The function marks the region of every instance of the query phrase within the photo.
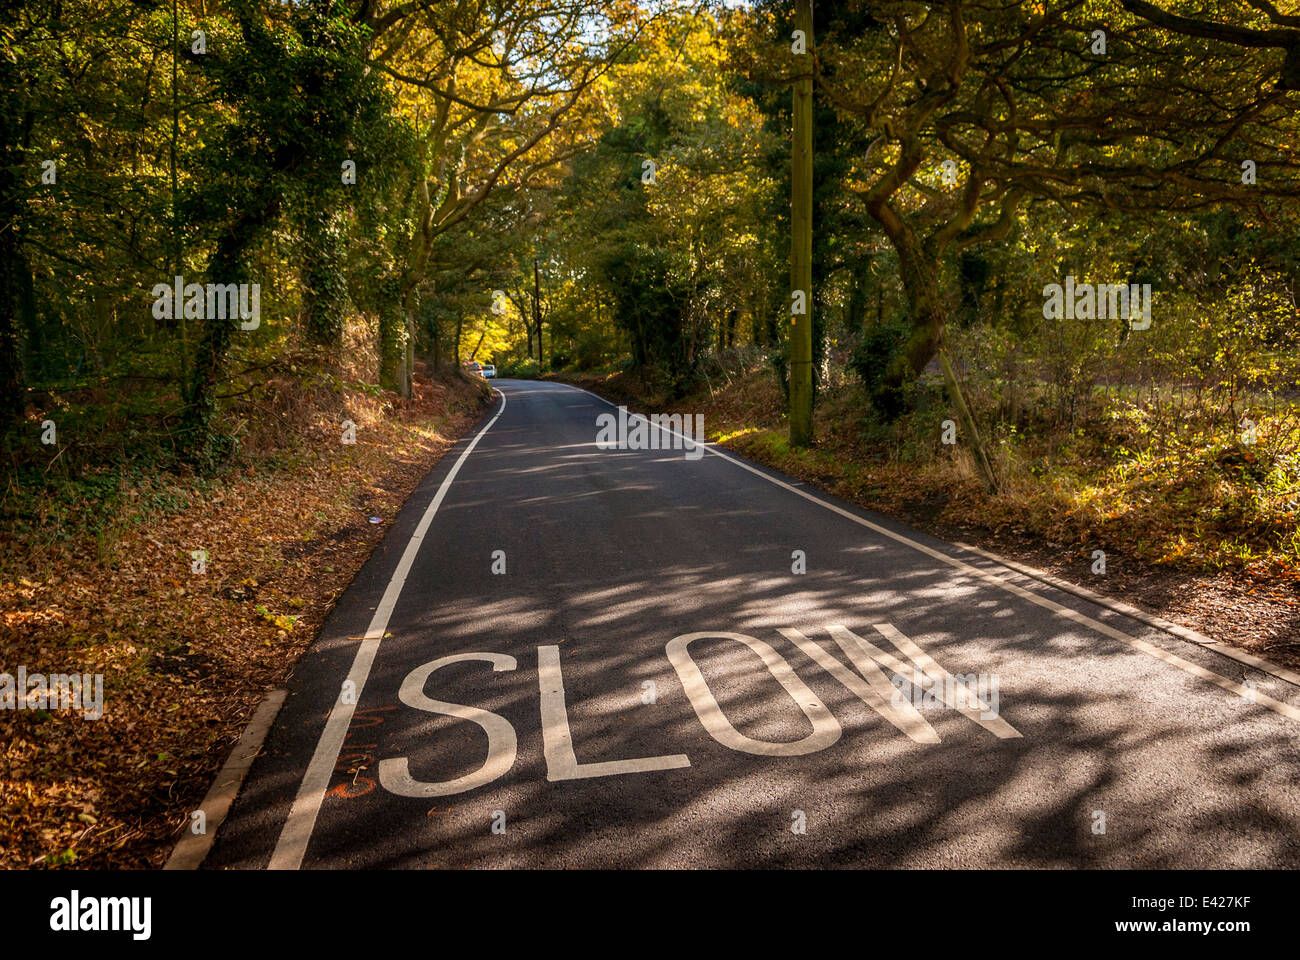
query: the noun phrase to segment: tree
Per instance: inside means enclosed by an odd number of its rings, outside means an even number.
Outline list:
[[[636,4],[607,5],[584,0],[510,3],[463,0],[452,4],[415,0],[385,9],[366,0],[357,16],[370,29],[369,63],[396,83],[408,119],[418,132],[420,147],[415,171],[416,223],[399,271],[398,295],[403,327],[381,321],[381,382],[407,394],[414,348],[412,307],[438,238],[464,221],[508,177],[523,179],[558,162],[567,148],[556,134],[582,118],[590,88],[607,72],[643,26],[644,16]],[[560,153],[546,153],[545,144],[560,144]]]
[[[31,284],[30,268],[25,259],[20,236],[25,219],[25,201],[22,172],[25,166],[24,135],[30,129],[31,117],[25,86],[20,80],[18,58],[13,48],[14,25],[11,16],[15,4],[6,0],[0,6],[0,434],[8,429],[23,410],[25,386],[21,354],[20,307]]]
[[[761,164],[770,146],[755,107],[727,84],[725,39],[711,13],[685,10],[654,25],[619,66],[607,127],[587,153],[577,159],[562,192],[559,237],[552,249],[562,250],[577,283],[591,289],[583,304],[591,313],[610,318],[627,336],[632,367],[678,396],[694,382],[700,359],[716,347],[726,325],[757,327],[766,311],[765,289],[776,280],[760,252],[765,206],[776,185]]]
[[[947,256],[1008,236],[1025,201],[1055,205],[1070,217],[1085,206],[1115,210],[1189,210],[1224,203],[1255,205],[1296,195],[1293,157],[1279,133],[1295,110],[1286,65],[1265,50],[1292,47],[1291,30],[1266,32],[1267,47],[1256,32],[1200,31],[1192,43],[1189,24],[1162,16],[1149,20],[1097,4],[1018,2],[978,8],[952,0],[942,5],[902,2],[862,4],[881,25],[856,40],[818,47],[820,86],[841,111],[860,118],[878,137],[861,200],[893,244],[909,306],[908,329],[881,365],[872,400],[885,415],[896,415],[908,406],[907,387],[934,356],[943,338],[945,314],[940,295],[940,269]],[[1241,184],[1239,164],[1249,158],[1265,173],[1255,187]],[[1247,21],[1268,13],[1269,4],[1244,14],[1236,4],[1217,4],[1224,15]],[[1152,5],[1126,2],[1125,8],[1154,15]]]

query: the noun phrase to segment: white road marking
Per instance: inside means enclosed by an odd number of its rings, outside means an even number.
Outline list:
[[[780,653],[763,641],[743,634],[720,632],[699,632],[676,637],[667,644],[666,653],[680,679],[699,720],[714,739],[733,750],[764,756],[800,756],[820,751],[836,743],[843,732],[839,722],[797,675]],[[759,741],[741,734],[726,717],[689,651],[689,643],[703,638],[723,638],[743,643],[760,656],[769,671],[795,703],[813,727],[812,732],[798,741],[786,742]]]
[[[568,719],[559,649],[556,645],[538,646],[538,671],[542,730],[548,782],[553,782],[690,767],[687,755],[672,755],[590,763],[579,763],[576,758]]]
[[[1215,653],[1234,660],[1300,688],[1300,672],[1284,668],[1275,663],[1204,635],[1183,626],[1153,615],[1110,597],[1098,594],[1082,586],[1063,580],[1045,572],[956,540],[955,545],[965,550],[979,554],[1031,579],[1035,579],[1125,614],[1187,641],[1202,645],[1211,645]]]
[[[815,752],[836,743],[842,732],[838,723],[775,650],[755,638],[729,633],[696,633],[670,640],[667,652],[702,723],[718,741],[734,749],[762,755],[794,756]],[[341,689],[269,862],[269,869],[299,869],[351,720],[390,618],[423,539],[454,478],[473,449],[504,412],[507,397],[500,389],[501,408],[467,446],[443,481],[409,541],[374,614],[348,674],[353,694],[345,702]],[[812,735],[791,743],[766,743],[743,736],[727,721],[685,645],[704,636],[736,639],[754,649],[814,727]],[[712,445],[703,446],[709,452],[773,484],[886,537],[1114,639],[1293,720],[1300,721],[1300,709],[1278,701],[1001,578],[856,515],[719,451]],[[543,729],[550,780],[690,766],[684,755],[578,765],[572,748],[556,646],[539,648],[539,680],[542,684]],[[540,673],[547,650],[554,659],[554,675],[550,684],[541,681]],[[388,761],[394,785],[409,777],[409,771],[399,771],[394,760]],[[552,758],[560,771],[574,776],[550,777]],[[589,391],[573,387],[612,407],[613,403]],[[463,710],[471,709],[426,699],[430,703]],[[486,711],[478,712],[501,720],[514,733],[506,720]],[[656,428],[689,439],[660,424]],[[841,644],[847,656],[855,658],[849,647]]]
[[[425,798],[458,794],[493,782],[509,771],[517,757],[517,737],[513,726],[502,716],[482,709],[432,699],[424,693],[424,688],[431,674],[447,664],[470,661],[485,661],[491,663],[495,672],[516,670],[517,662],[513,656],[495,653],[463,653],[444,657],[416,668],[409,673],[401,685],[398,696],[403,703],[416,709],[471,721],[481,727],[488,736],[488,753],[484,764],[476,771],[451,781],[433,782],[416,781],[410,774],[408,759],[404,757],[381,760],[378,765],[378,781],[388,791],[400,796]]]
[[[940,743],[939,736],[913,705],[904,701],[896,708],[891,704],[896,690],[884,673],[869,660],[855,664],[861,676],[854,674],[824,648],[801,632],[791,628],[781,628],[779,632],[794,643],[811,659],[879,714],[916,743]]]
[[[269,869],[298,869],[301,865],[326,791],[355,710],[392,613],[423,539],[451,484],[470,453],[501,416],[506,406],[505,393],[497,391],[502,400],[500,409],[466,447],[443,481],[412,535],[394,572],[359,646],[347,679],[351,681],[353,694],[345,700],[341,691],[333,707],[270,860]]]
[[[920,647],[889,623],[873,624],[875,630],[890,640],[934,686],[934,696],[949,707],[953,708],[1001,739],[1022,737],[1020,733],[1006,721],[989,710],[978,710],[957,704],[956,688],[963,690],[965,704],[981,703],[973,690],[944,670]],[[863,670],[872,660],[903,676],[907,675],[906,665],[892,655],[842,626],[832,625],[827,628],[844,652],[859,670]],[[954,692],[954,697],[949,700],[948,691]]]
[[[775,485],[886,537],[903,544],[970,575],[1025,599],[1062,617],[1086,626],[1111,638],[1127,643],[1135,649],[1290,719],[1300,722],[1300,710],[1213,672],[1143,640],[1129,635],[1047,598],[865,519],[753,467],[720,451],[712,443],[704,446],[705,450]],[[617,406],[603,397],[579,387],[573,387],[610,406]]]

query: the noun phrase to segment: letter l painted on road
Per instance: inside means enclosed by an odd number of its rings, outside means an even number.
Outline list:
[[[574,749],[567,712],[558,645],[538,647],[540,703],[545,758],[547,766],[547,780],[553,782],[688,767],[691,763],[686,755],[673,755],[591,763],[578,763]]]

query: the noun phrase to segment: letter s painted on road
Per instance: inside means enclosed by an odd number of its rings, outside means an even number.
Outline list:
[[[399,796],[424,798],[457,794],[488,784],[509,772],[517,756],[517,737],[513,726],[498,714],[472,707],[435,700],[424,694],[424,687],[431,675],[442,667],[456,662],[483,661],[491,663],[495,672],[516,670],[516,658],[507,655],[485,652],[450,655],[420,666],[410,672],[401,684],[398,698],[406,705],[417,709],[471,721],[481,727],[488,736],[488,753],[484,764],[474,772],[454,780],[442,782],[423,782],[411,778],[407,757],[380,760],[378,768],[379,782],[386,790]]]

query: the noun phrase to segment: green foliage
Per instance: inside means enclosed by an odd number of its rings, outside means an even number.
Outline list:
[[[753,106],[728,86],[719,29],[709,14],[680,12],[663,18],[627,59],[617,84],[617,110],[589,151],[575,161],[558,198],[564,221],[551,247],[560,272],[573,280],[565,298],[566,318],[554,320],[556,333],[566,340],[560,351],[581,368],[610,365],[622,353],[642,375],[663,385],[670,395],[679,395],[695,381],[702,357],[749,340],[765,326],[771,280],[762,249],[764,212],[777,183],[753,162],[754,155],[770,150],[772,139]]]
[[[298,616],[274,614],[265,606],[260,604],[255,606],[255,612],[264,622],[281,630],[292,631],[297,623]]]
[[[306,336],[311,342],[338,350],[341,344],[348,303],[345,238],[340,216],[326,209],[308,212],[306,217],[303,276]]]
[[[204,10],[208,53],[190,54],[185,8],[175,49],[168,5],[94,0],[25,6],[0,27],[0,221],[0,364],[0,420],[10,472],[32,495],[8,500],[39,517],[110,498],[140,470],[220,469],[240,452],[242,413],[276,376],[324,393],[360,376],[374,393],[408,388],[412,356],[434,366],[469,357],[495,362],[502,377],[625,368],[664,397],[732,379],[725,357],[752,350],[787,391],[790,0],[764,0],[727,11],[609,7],[620,41],[593,42],[581,6],[569,22],[543,4],[404,4],[369,25],[341,0],[278,4],[239,0]],[[1006,464],[1044,483],[1096,480],[1107,457],[1118,472],[1105,483],[1156,482],[1195,468],[1225,484],[1224,509],[1276,518],[1294,492],[1293,392],[1300,377],[1296,292],[1300,266],[1290,147],[1298,130],[1292,94],[1272,94],[1281,55],[1171,34],[1116,10],[1107,60],[1088,60],[1082,23],[1060,5],[959,6],[975,44],[963,84],[946,100],[955,8],[939,6],[906,22],[912,41],[895,78],[896,19],[883,5],[857,1],[818,8],[812,312],[821,391],[852,406],[831,428],[860,429],[892,459],[923,462],[946,410],[927,351],[943,341],[967,386],[981,428]],[[180,273],[193,282],[245,280],[262,284],[262,325],[245,332],[232,321],[153,317],[147,292]],[[1153,327],[1042,317],[1042,288],[1071,274],[1081,281],[1153,284]],[[1217,200],[1237,186],[1239,155],[1260,149],[1264,163],[1249,205],[1225,209]],[[544,42],[515,63],[497,59],[500,30]],[[1178,85],[1193,57],[1224,65],[1193,89]],[[47,415],[68,442],[53,451],[31,441]],[[942,184],[941,160],[957,164],[958,189]],[[1245,420],[1260,427],[1257,446],[1240,444]],[[979,197],[973,212],[962,205],[971,174]],[[340,182],[343,160],[356,162],[356,184]],[[344,372],[340,360],[357,354],[369,368]],[[43,160],[56,161],[57,182],[41,182]],[[1066,455],[1090,459],[1074,474],[1061,465]],[[1240,128],[1224,118],[1254,104]],[[995,42],[1034,29],[1025,45]]]
[[[875,390],[881,383],[888,367],[907,338],[910,327],[906,320],[895,318],[884,323],[873,325],[864,332],[850,357],[849,366],[869,390]]]
[[[501,363],[497,367],[499,377],[525,379],[536,379],[539,375],[539,369],[537,361],[532,358],[521,359],[517,358],[512,358]]]

